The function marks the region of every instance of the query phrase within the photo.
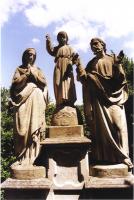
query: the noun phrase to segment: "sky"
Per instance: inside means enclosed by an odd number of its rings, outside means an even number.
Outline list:
[[[13,75],[16,67],[22,64],[22,55],[25,49],[29,47],[35,48],[37,53],[36,65],[41,68],[47,80],[50,99],[55,102],[53,86],[54,58],[47,53],[45,45],[45,38],[46,34],[50,35],[54,45],[57,45],[56,35],[60,31],[66,31],[69,37],[69,45],[80,55],[84,68],[89,60],[93,58],[93,55],[90,48],[90,40],[94,37],[99,37],[105,41],[107,45],[107,53],[111,54],[111,50],[117,54],[123,49],[125,54],[130,58],[134,59],[134,21],[133,23],[134,15],[134,0],[66,0],[68,1],[60,0],[1,0],[0,5],[1,45],[1,86],[8,88],[10,87]],[[76,104],[82,104],[82,89],[81,84],[76,79],[76,67],[73,66],[77,96],[77,100]]]

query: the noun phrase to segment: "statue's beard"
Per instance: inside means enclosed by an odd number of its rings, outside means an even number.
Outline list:
[[[103,51],[101,50],[103,49],[95,49],[94,53],[95,55]]]

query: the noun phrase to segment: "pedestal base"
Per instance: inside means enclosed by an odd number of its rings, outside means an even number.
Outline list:
[[[113,165],[98,165],[90,166],[90,176],[99,177],[121,177],[128,176],[129,172],[128,174],[128,167],[124,164],[115,164]]]
[[[9,200],[29,200],[40,200],[64,200],[62,199],[68,200],[89,199],[133,199],[133,188],[134,178],[132,174],[128,175],[128,176],[120,178],[100,178],[88,176],[83,187],[79,188],[71,187],[57,188],[53,185],[51,181],[45,178],[40,179],[28,180],[20,180],[8,178],[5,182],[2,183],[2,185],[1,189],[5,191],[4,199]]]
[[[28,200],[26,199],[33,200],[37,200],[41,199],[43,200],[47,199],[50,189],[52,185],[51,181],[45,178],[40,178],[32,180],[20,180],[9,178],[7,180],[2,183],[2,185],[1,189],[4,190],[5,194],[4,195],[4,199],[11,200],[25,200],[23,199]]]
[[[51,126],[48,128],[47,129],[47,137],[50,138],[59,138],[63,139],[62,138],[74,137],[78,138],[76,137],[83,137],[84,135],[83,126],[79,125],[75,125],[77,126]]]
[[[78,189],[82,187],[84,182],[87,178],[89,174],[88,150],[89,148],[90,140],[85,137],[63,137],[61,138],[48,138],[41,142],[41,146],[42,144],[46,149],[47,153],[48,165],[47,170],[48,178],[52,181],[55,188],[60,188],[58,189],[65,188],[73,188]]]
[[[16,179],[23,180],[28,180],[40,178],[45,178],[46,176],[46,171],[45,167],[41,166],[35,166],[29,165],[31,166],[16,165],[12,165],[11,168],[11,177]]]

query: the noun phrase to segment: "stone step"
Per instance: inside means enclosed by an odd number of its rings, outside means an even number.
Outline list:
[[[41,178],[45,178],[46,176],[46,171],[45,167],[41,166],[35,166],[31,165],[33,166],[29,165],[31,166],[16,165],[12,165],[11,168],[11,177],[16,179],[23,180],[28,180]]]
[[[69,145],[74,144],[83,145],[83,144],[87,145],[91,144],[91,140],[86,137],[63,137],[61,138],[46,138],[46,139],[41,141],[40,144],[43,145],[57,145],[59,146],[63,144],[63,145],[67,144],[67,145],[71,144]]]
[[[128,169],[127,165],[123,164],[116,164],[112,165],[94,165],[90,166],[90,176],[99,177],[121,177],[128,176]]]
[[[47,133],[46,137],[49,138],[57,138],[72,137],[80,137],[84,136],[83,126],[81,125],[78,125],[74,126],[51,126],[47,128]]]

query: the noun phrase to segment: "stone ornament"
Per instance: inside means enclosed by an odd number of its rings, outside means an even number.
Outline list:
[[[55,111],[53,114],[52,121],[52,125],[55,126],[71,126],[78,125],[78,120],[76,108],[71,107],[67,106],[64,107],[56,110]]]

